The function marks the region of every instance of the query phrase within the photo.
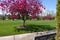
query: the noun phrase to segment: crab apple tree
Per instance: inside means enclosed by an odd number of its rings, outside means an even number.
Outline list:
[[[6,10],[6,12],[10,12],[12,16],[13,15],[15,15],[18,11],[18,14],[22,16],[23,24],[23,26],[25,26],[26,16],[27,15],[31,16],[29,15],[33,16],[36,16],[36,14],[42,13],[42,8],[45,9],[45,8],[41,2],[41,0],[1,0],[0,5],[2,8],[2,10]]]

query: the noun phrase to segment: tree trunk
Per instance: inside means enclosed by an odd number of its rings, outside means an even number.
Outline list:
[[[56,27],[57,31],[56,40],[60,40],[60,0],[57,0],[57,9],[56,16],[56,20],[57,26]]]
[[[25,27],[26,17],[27,16],[22,16],[23,24],[24,28]]]
[[[23,25],[25,28],[25,20],[23,20]]]

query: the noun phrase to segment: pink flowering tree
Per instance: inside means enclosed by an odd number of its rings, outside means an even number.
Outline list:
[[[15,15],[18,11],[18,14],[22,16],[23,24],[24,28],[25,27],[26,15],[30,15],[28,16],[32,15],[30,16],[36,16],[36,14],[42,13],[42,9],[41,8],[45,9],[46,8],[42,5],[41,0],[1,0],[0,5],[2,8],[2,10],[6,10],[4,11],[9,12],[12,14],[10,15]]]

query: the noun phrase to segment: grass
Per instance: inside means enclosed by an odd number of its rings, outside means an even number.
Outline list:
[[[17,31],[15,32],[15,28],[16,26],[22,26],[23,22],[22,20],[14,20],[13,22],[12,20],[5,20],[3,21],[3,20],[0,20],[0,36],[6,36],[6,35],[22,34],[22,33],[29,33],[31,31],[34,32],[34,30],[36,30],[36,29],[38,26],[39,30],[38,31],[45,31],[45,30],[55,29],[56,25],[54,20],[39,20],[37,21],[37,20],[32,20],[30,21],[30,20],[28,20],[26,21],[26,25],[29,25],[30,27],[29,29],[26,29],[26,30],[20,30],[20,32],[17,32]],[[49,25],[49,26],[46,26],[46,25]],[[46,26],[46,27],[45,27]]]

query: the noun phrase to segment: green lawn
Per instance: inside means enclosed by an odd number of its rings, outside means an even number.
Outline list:
[[[28,20],[26,21],[26,25],[32,26],[32,27],[31,27],[28,29],[29,31],[26,30],[20,30],[20,32],[16,32],[18,31],[15,32],[15,28],[17,26],[22,26],[23,22],[22,20],[13,20],[15,21],[9,20],[3,20],[5,21],[1,20],[0,21],[0,36],[3,36],[16,34],[27,33],[31,31],[30,30],[33,30],[31,29],[36,30],[36,29],[33,29],[33,27],[34,25],[34,28],[40,25],[50,25],[50,27],[49,26],[45,29],[44,27],[40,27],[42,28],[38,27],[40,28],[39,31],[46,30],[48,30],[51,26],[52,29],[55,29],[56,25],[54,20],[37,20],[39,21],[35,20],[30,20],[32,21]]]

